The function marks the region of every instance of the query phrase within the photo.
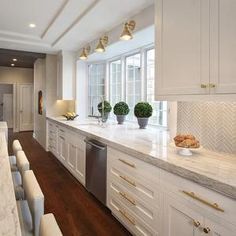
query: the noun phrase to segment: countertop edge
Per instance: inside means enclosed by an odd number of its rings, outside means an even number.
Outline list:
[[[223,195],[232,199],[236,200],[236,188],[228,184],[219,181],[201,174],[195,172],[183,167],[178,166],[173,164],[157,158],[155,159],[148,155],[135,150],[132,148],[127,147],[121,144],[108,140],[104,138],[79,129],[64,123],[55,119],[56,118],[47,117],[48,120],[50,120],[81,134],[87,137],[92,138],[104,143],[109,146],[127,154],[133,157],[145,162],[162,169],[170,173],[175,174],[181,177],[189,180]]]

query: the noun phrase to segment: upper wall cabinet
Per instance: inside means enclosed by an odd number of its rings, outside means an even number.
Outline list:
[[[156,56],[157,60],[156,73],[156,99],[160,100],[174,97],[178,99],[190,97],[189,95],[193,95],[200,98],[206,98],[218,94],[232,94],[236,93],[236,45],[235,41],[236,35],[236,28],[234,23],[236,19],[236,0],[231,0],[156,0],[156,17],[155,21],[156,27]]]
[[[75,84],[76,64],[76,56],[74,52],[63,51],[57,55],[57,98],[60,100],[74,100],[75,98]]]

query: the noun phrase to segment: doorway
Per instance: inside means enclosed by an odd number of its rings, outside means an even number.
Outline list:
[[[31,84],[20,84],[19,87],[20,105],[19,103],[20,107],[19,113],[20,117],[19,131],[29,131],[33,130],[33,85]]]
[[[13,85],[11,84],[0,84],[0,121],[6,121],[8,126],[8,128],[13,128]]]

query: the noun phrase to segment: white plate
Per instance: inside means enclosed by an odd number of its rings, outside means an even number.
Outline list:
[[[175,147],[177,149],[178,153],[179,154],[183,156],[192,156],[194,152],[198,151],[203,147],[201,146],[198,148],[185,148],[176,146],[175,143],[174,143],[169,144],[173,147]]]

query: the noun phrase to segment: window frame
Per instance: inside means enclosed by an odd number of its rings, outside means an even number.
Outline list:
[[[125,102],[127,102],[127,98],[126,71],[126,60],[127,58],[136,54],[140,54],[140,59],[141,81],[141,100],[143,101],[147,101],[147,52],[150,50],[155,49],[155,47],[153,43],[137,48],[126,53],[121,54],[106,60],[89,62],[90,63],[87,63],[88,68],[90,64],[104,64],[106,68],[105,69],[105,80],[104,84],[105,88],[105,99],[110,99],[111,95],[110,86],[110,80],[111,66],[110,68],[111,63],[116,61],[119,60],[121,61],[121,100]],[[158,128],[164,129],[164,130],[168,129],[169,125],[169,119],[170,113],[169,102],[167,102],[167,126],[163,126],[159,124],[148,124],[151,126]],[[127,122],[132,123],[134,123],[134,121],[128,120],[127,121]],[[89,106],[87,106],[88,113],[89,115]],[[116,118],[113,116],[111,116],[111,120],[112,119]],[[90,85],[89,84],[89,79],[88,82],[88,90]],[[89,74],[88,72],[88,76],[89,78]],[[89,98],[89,93],[88,96]]]

